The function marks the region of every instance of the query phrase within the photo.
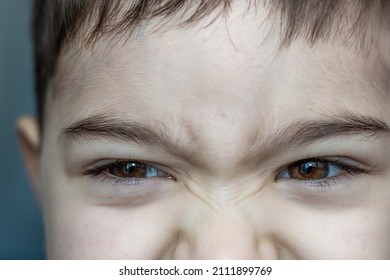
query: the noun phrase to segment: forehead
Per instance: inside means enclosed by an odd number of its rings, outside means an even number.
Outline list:
[[[106,38],[100,39],[92,49],[75,45],[65,52],[60,61],[55,96],[49,104],[48,112],[55,127],[63,127],[75,121],[98,113],[111,114],[124,119],[152,122],[158,120],[167,123],[172,131],[180,129],[186,124],[188,137],[192,135],[196,140],[201,136],[209,143],[223,143],[231,146],[232,150],[239,150],[241,143],[248,142],[253,131],[266,135],[269,131],[281,129],[285,123],[316,116],[336,114],[344,110],[372,115],[390,120],[387,110],[389,103],[389,83],[386,56],[379,42],[368,52],[359,51],[356,47],[346,46],[338,42],[318,43],[312,47],[300,40],[294,41],[288,48],[280,49],[277,34],[270,31],[272,25],[267,22],[267,11],[243,15],[243,10],[237,7],[225,18],[220,18],[206,28],[201,24],[192,27],[156,31],[153,22],[143,27],[131,39]]]

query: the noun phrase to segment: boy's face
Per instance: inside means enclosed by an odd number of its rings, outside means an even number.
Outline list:
[[[374,45],[369,54],[336,42],[318,43],[312,48],[298,39],[285,49],[278,50],[278,33],[269,33],[270,25],[261,12],[243,15],[245,7],[237,5],[226,19],[222,17],[205,29],[202,24],[187,28],[150,32],[155,26],[146,26],[128,41],[112,44],[108,38],[101,40],[92,49],[85,49],[80,53],[75,45],[60,60],[54,96],[48,104],[40,165],[40,190],[44,206],[49,258],[82,259],[232,259],[278,258],[285,259],[390,259],[390,134],[385,125],[390,126],[390,100],[389,83],[384,70],[389,61],[380,44]]]

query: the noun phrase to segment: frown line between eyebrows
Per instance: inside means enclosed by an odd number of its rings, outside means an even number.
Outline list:
[[[105,115],[98,115],[77,121],[63,130],[60,136],[60,140],[71,141],[69,142],[108,139],[113,141],[130,142],[136,143],[137,145],[161,149],[182,157],[191,162],[198,156],[196,147],[200,147],[201,143],[192,143],[193,139],[186,134],[186,130],[180,130],[180,134],[169,131],[169,126],[156,122],[140,123],[142,122],[125,121]],[[279,130],[268,136],[260,135],[256,143],[252,143],[253,147],[246,147],[243,151],[243,158],[249,159],[249,157],[264,158],[274,155],[289,148],[299,147],[312,144],[318,141],[341,136],[362,136],[368,138],[376,138],[385,137],[390,135],[390,130],[387,124],[379,119],[367,116],[359,116],[352,114],[345,114],[338,117],[333,117],[322,119],[315,119],[302,121],[298,120]],[[194,138],[201,142],[205,140],[199,137]],[[259,131],[253,132],[258,135]]]

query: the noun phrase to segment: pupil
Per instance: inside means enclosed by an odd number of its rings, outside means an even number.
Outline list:
[[[134,172],[135,167],[136,169],[135,163],[129,163],[125,164],[124,168],[124,172],[126,173],[130,173]]]
[[[301,168],[300,173],[304,174],[308,174],[312,173],[315,168],[317,168],[316,164],[313,162],[310,162],[302,164],[300,170]]]

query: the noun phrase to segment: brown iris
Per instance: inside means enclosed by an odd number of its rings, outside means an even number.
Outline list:
[[[303,162],[298,162],[288,167],[288,173],[290,177],[299,180],[319,180],[327,178],[329,174],[329,164],[324,162],[318,161],[307,161]]]
[[[109,173],[115,176],[120,177],[146,178],[147,172],[147,167],[145,164],[134,162],[121,162],[113,164],[109,168]]]

